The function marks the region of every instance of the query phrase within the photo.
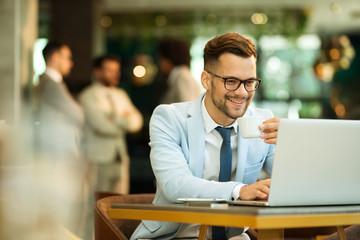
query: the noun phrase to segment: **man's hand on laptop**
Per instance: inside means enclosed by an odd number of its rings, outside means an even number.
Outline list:
[[[264,139],[264,142],[268,144],[276,144],[278,131],[279,124],[280,118],[270,118],[263,122],[259,127],[262,132],[262,133],[260,136],[261,139]]]
[[[268,197],[269,192],[270,188],[271,179],[264,179],[266,180],[261,180],[249,185],[243,186],[240,191],[239,199],[242,200],[248,200],[261,199],[266,200]]]

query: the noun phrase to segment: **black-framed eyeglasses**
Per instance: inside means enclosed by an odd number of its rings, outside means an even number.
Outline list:
[[[209,71],[205,70],[207,72],[213,76],[224,80],[224,85],[225,89],[232,91],[234,91],[238,89],[241,85],[243,83],[245,88],[248,92],[252,92],[257,90],[258,89],[260,85],[261,79],[258,78],[243,80],[233,77],[222,77],[215,74]]]

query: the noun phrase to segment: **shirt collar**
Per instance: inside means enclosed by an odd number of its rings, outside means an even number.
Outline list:
[[[205,130],[207,134],[209,133],[217,127],[219,127],[217,126],[223,127],[215,122],[211,117],[208,112],[205,106],[205,99],[207,96],[206,94],[202,100],[202,113],[204,121]],[[237,128],[238,124],[237,121],[233,121],[235,122],[230,125],[225,127],[233,127],[236,135],[237,133]]]
[[[47,67],[45,71],[45,73],[49,76],[50,76],[51,79],[58,83],[61,83],[63,80],[63,78],[61,74],[56,70],[52,68],[48,67]]]

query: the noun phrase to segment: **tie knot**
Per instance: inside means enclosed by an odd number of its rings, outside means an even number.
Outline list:
[[[219,127],[216,127],[216,129],[220,134],[222,137],[224,141],[229,142],[230,142],[230,139],[232,127],[231,128],[227,128],[221,127],[217,126]]]

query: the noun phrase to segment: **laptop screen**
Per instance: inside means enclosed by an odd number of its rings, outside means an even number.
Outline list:
[[[272,175],[272,179],[268,201],[270,206],[322,205],[353,204],[360,204],[360,121],[344,120],[300,119],[295,120],[289,119],[282,119],[280,122],[276,149]]]

